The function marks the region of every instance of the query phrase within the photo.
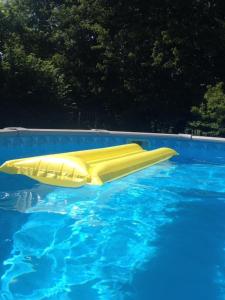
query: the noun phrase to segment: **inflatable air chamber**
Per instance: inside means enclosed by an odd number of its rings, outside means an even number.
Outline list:
[[[127,175],[152,165],[169,159],[178,153],[172,149],[168,148],[161,148],[151,151],[147,151],[137,144],[127,144],[119,146],[89,150],[64,153],[26,158],[7,161],[0,167],[0,171],[11,174],[20,174],[25,175],[42,183],[58,186],[69,187],[79,187],[86,184],[101,185],[105,183]]]

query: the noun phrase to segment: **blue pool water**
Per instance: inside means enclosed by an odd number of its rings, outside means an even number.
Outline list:
[[[116,300],[216,300],[225,299],[225,180],[224,148],[212,157],[210,149],[204,152],[204,159],[194,159],[195,155],[189,150],[189,156],[184,153],[188,149],[179,144],[180,150],[180,158],[156,165],[101,187],[95,186],[87,186],[77,189],[54,187],[43,185],[24,177],[0,174],[0,256],[1,300]],[[18,149],[10,154],[19,157]],[[59,150],[63,151],[67,147],[62,145]]]

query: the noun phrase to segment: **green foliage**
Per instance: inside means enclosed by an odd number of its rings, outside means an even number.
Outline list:
[[[219,136],[225,136],[225,99],[224,84],[221,82],[213,86],[209,85],[206,92],[204,97],[205,101],[198,107],[193,107],[192,112],[197,120],[190,123],[193,130],[200,133],[204,135]]]
[[[3,60],[0,64],[0,101],[2,115],[0,119],[0,126],[19,125],[27,126],[76,127],[102,127],[110,129],[180,132],[187,128],[192,116],[191,107],[199,107],[195,122],[202,123],[201,103],[204,96],[206,86],[211,84],[216,87],[218,82],[225,82],[224,54],[225,50],[225,1],[203,0],[179,1],[158,0],[160,1],[134,0],[125,1],[87,0],[39,0],[12,0],[0,1],[0,50],[3,54]],[[223,122],[212,116],[203,122],[211,124],[200,131],[222,135],[220,128]],[[216,107],[219,105],[215,97],[207,96],[211,98]],[[218,121],[219,127],[211,130],[213,123]],[[205,98],[206,112],[210,105]]]

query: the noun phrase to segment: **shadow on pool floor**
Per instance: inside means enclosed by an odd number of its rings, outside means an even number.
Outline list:
[[[126,299],[145,300],[182,300],[217,300],[221,299],[221,294],[225,289],[225,253],[224,249],[225,241],[225,200],[221,200],[222,193],[215,193],[215,197],[207,197],[197,202],[182,203],[180,208],[174,217],[174,222],[166,226],[160,230],[158,242],[156,242],[157,252],[154,258],[145,267],[145,271],[141,271],[136,274],[132,283],[132,289],[134,297]]]

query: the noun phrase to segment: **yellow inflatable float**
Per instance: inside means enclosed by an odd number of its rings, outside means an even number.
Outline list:
[[[127,175],[157,163],[168,159],[177,154],[173,149],[167,148],[161,148],[151,151],[147,151],[137,144],[133,143],[119,146],[89,150],[63,153],[59,154],[47,155],[13,160],[7,161],[0,167],[0,171],[11,174],[20,174],[25,175],[42,183],[58,186],[69,187],[79,187],[86,184],[101,185],[105,183]]]

